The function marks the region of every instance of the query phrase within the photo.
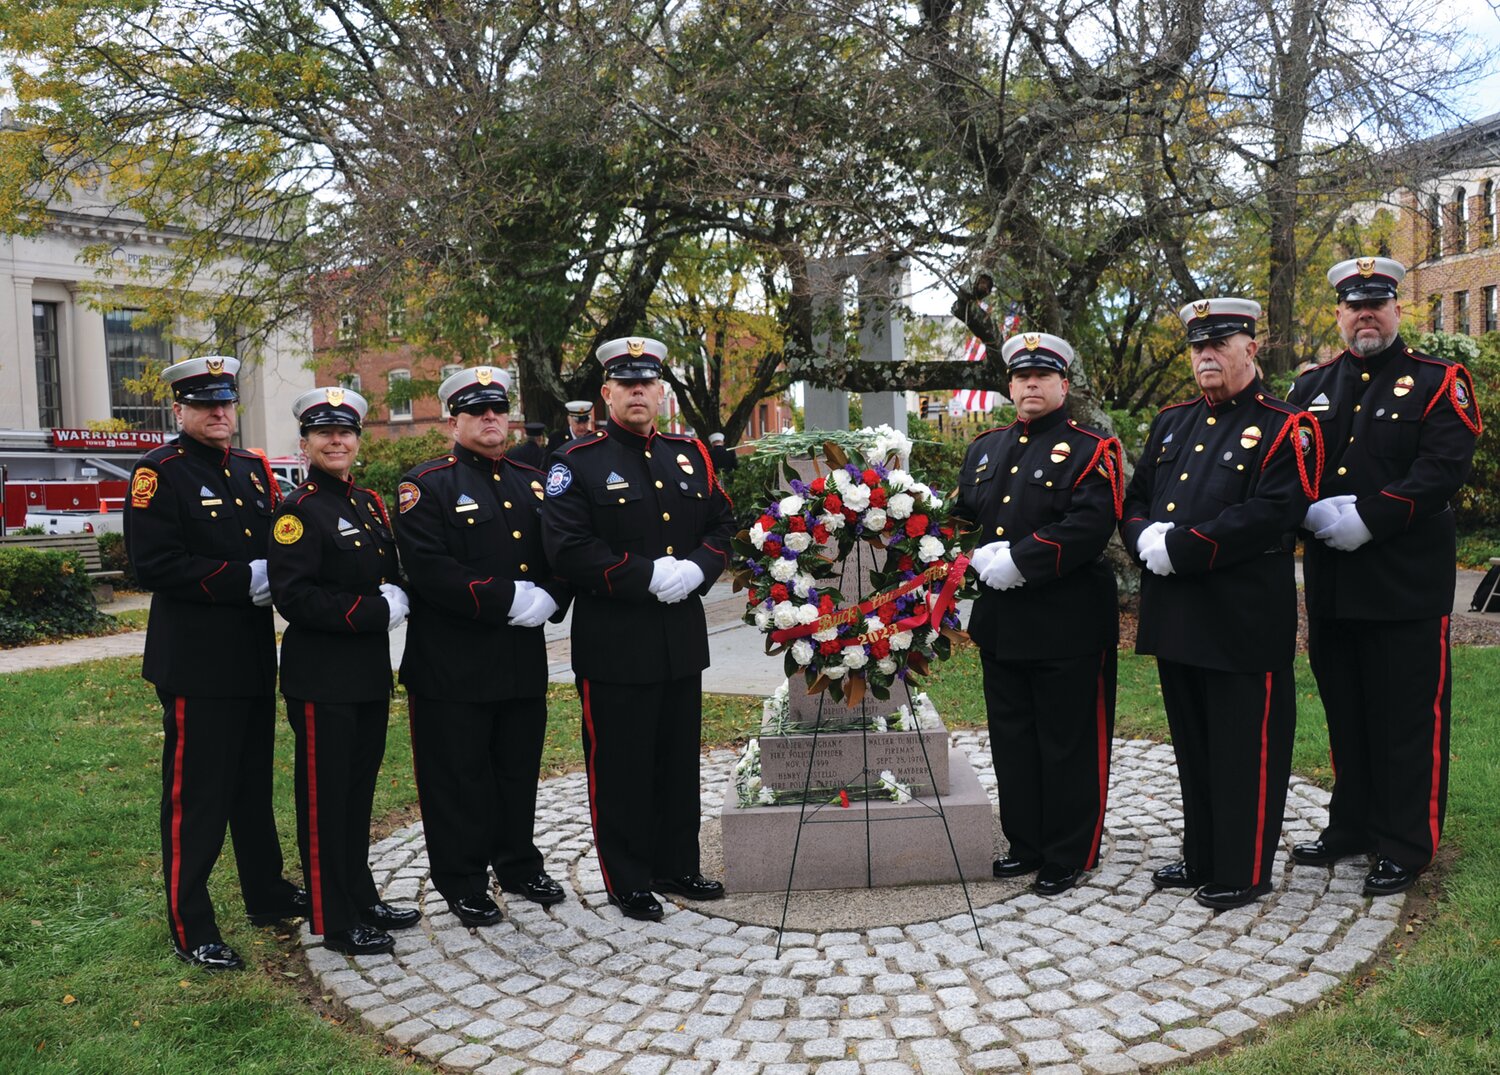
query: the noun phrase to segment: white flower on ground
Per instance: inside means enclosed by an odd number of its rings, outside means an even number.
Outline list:
[[[881,508],[871,508],[863,516],[863,523],[868,530],[877,533],[883,532],[887,524],[887,513]]]
[[[779,501],[779,508],[784,516],[791,516],[800,514],[805,504],[804,500],[801,496],[795,495],[790,495]]]
[[[915,504],[914,499],[908,494],[904,492],[899,492],[889,498],[886,510],[890,517],[897,520],[904,520],[912,514]]]
[[[776,797],[774,791],[767,787],[761,787],[758,793],[758,800],[761,805],[774,805],[776,801]]]
[[[925,563],[932,563],[944,557],[945,547],[941,539],[931,536],[925,536],[919,541],[918,552],[918,559]]]
[[[793,561],[777,558],[770,566],[769,571],[773,579],[779,582],[786,582],[792,579],[797,573],[797,564]]]
[[[799,666],[805,666],[812,662],[815,650],[811,643],[805,639],[799,639],[791,646],[791,653],[794,660]]]
[[[912,797],[911,790],[909,786],[897,780],[891,770],[885,770],[880,774],[879,783],[890,795],[893,801],[900,804],[910,801]]]
[[[854,645],[844,649],[843,664],[850,669],[861,669],[868,663],[868,656],[863,647],[859,645]]]
[[[798,553],[805,551],[812,545],[812,536],[805,532],[793,532],[786,535],[784,542],[785,546]]]

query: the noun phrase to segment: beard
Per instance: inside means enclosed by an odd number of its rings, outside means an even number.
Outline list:
[[[1373,338],[1367,335],[1362,340],[1357,333],[1351,337],[1346,339],[1346,344],[1351,352],[1360,357],[1367,357],[1380,353],[1391,345],[1396,338],[1397,333],[1393,332],[1387,335],[1376,330],[1368,330],[1376,332]]]

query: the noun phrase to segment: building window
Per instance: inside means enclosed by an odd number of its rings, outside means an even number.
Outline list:
[[[1500,288],[1492,285],[1483,288],[1483,332],[1488,333],[1500,331],[1500,304]]]
[[[440,368],[439,375],[440,381],[458,372],[464,368],[461,364],[453,363],[445,364]]]
[[[342,387],[357,392],[362,392],[362,380],[360,374],[356,372],[346,372],[338,375],[337,380],[338,384]]]
[[[341,306],[339,310],[337,336],[339,341],[348,341],[354,339],[357,329],[357,318],[352,308],[348,306]]]
[[[1494,244],[1500,237],[1500,232],[1497,232],[1497,213],[1495,184],[1493,180],[1486,180],[1482,189],[1481,206],[1482,218],[1481,225],[1485,241],[1490,244]]]
[[[56,428],[62,426],[62,402],[58,332],[57,327],[57,303],[33,303],[33,315],[38,405],[38,423],[40,428]]]
[[[1428,229],[1429,233],[1428,254],[1429,258],[1436,259],[1441,257],[1443,253],[1443,210],[1438,196],[1435,192],[1429,199],[1428,214]]]
[[[1443,300],[1442,295],[1430,295],[1431,309],[1431,332],[1444,332],[1443,307]]]
[[[404,335],[406,320],[405,300],[403,296],[397,295],[390,298],[387,305],[387,327],[388,335],[392,337],[400,337]]]
[[[389,389],[395,397],[388,402],[389,419],[394,422],[411,421],[413,417],[412,403],[407,393],[407,385],[411,380],[411,373],[409,369],[391,370],[388,376]]]
[[[1454,329],[1456,333],[1466,335],[1470,333],[1469,305],[1469,294],[1466,290],[1454,294],[1455,308]]]
[[[1460,187],[1455,190],[1452,206],[1454,232],[1453,245],[1455,254],[1466,252],[1467,242],[1468,218],[1467,214],[1466,193],[1464,188]]]
[[[172,364],[171,344],[163,338],[159,325],[137,326],[134,319],[144,311],[129,309],[117,309],[104,312],[106,353],[112,416],[124,420],[131,429],[176,432],[176,424],[170,403],[133,390],[125,382],[143,379],[149,365],[160,369]]]

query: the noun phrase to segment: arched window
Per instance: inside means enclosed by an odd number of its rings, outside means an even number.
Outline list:
[[[1429,235],[1428,256],[1433,259],[1441,258],[1443,251],[1443,211],[1439,196],[1436,192],[1430,196],[1428,208],[1428,229]]]
[[[1455,253],[1464,253],[1467,248],[1468,219],[1466,199],[1466,190],[1462,187],[1457,187],[1454,192],[1452,207],[1453,223],[1454,227],[1453,246]]]

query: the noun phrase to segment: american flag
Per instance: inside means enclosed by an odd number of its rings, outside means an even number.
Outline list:
[[[994,408],[1003,398],[998,392],[978,389],[955,390],[953,396],[963,411],[972,412],[986,412]],[[971,335],[968,339],[963,358],[964,362],[979,362],[985,359],[987,350],[983,342],[976,336]],[[1018,304],[1012,304],[1002,322],[1000,334],[1003,339],[1014,333],[1020,327],[1021,311]],[[987,312],[988,307],[981,305]]]

